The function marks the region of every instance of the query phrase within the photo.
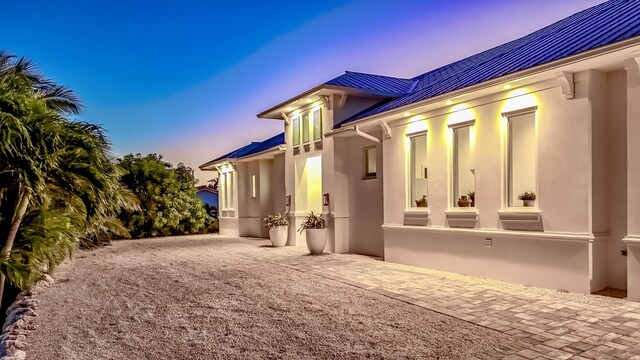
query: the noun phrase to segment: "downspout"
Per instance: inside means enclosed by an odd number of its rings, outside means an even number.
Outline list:
[[[381,142],[380,139],[368,134],[361,131],[358,125],[354,125],[354,130],[357,135],[361,137],[369,140],[374,142],[378,144]]]

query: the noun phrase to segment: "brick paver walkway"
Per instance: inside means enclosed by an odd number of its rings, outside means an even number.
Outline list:
[[[319,256],[308,256],[304,247],[271,248],[262,247],[257,251],[245,251],[242,256],[259,261],[265,261],[373,291],[387,296],[512,335],[517,338],[516,342],[495,349],[477,358],[486,359],[640,359],[640,303],[591,295],[572,294],[511,284],[468,276],[390,263],[364,256],[345,254],[326,254]]]

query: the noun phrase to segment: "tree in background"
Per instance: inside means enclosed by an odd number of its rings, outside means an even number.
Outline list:
[[[4,290],[5,280],[22,289],[27,288],[44,273],[49,272],[69,255],[79,243],[99,241],[114,234],[124,237],[129,235],[116,216],[124,208],[131,210],[137,208],[137,200],[119,181],[122,171],[113,161],[110,151],[110,143],[99,126],[83,122],[71,121],[68,116],[81,114],[81,103],[72,91],[42,76],[28,60],[0,51],[0,297]]]
[[[119,164],[126,172],[122,179],[123,184],[136,194],[140,201],[141,211],[123,211],[120,216],[133,238],[178,235],[199,233],[207,229],[205,223],[209,224],[210,220],[200,199],[195,196],[196,191],[192,170],[181,163],[175,168],[169,163],[162,160],[162,155],[152,154],[144,156],[137,154],[129,154],[120,159]]]

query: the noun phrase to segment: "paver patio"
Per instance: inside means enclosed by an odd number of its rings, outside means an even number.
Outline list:
[[[245,246],[230,246],[225,250],[229,256],[251,263],[264,263],[335,281],[386,296],[510,335],[515,341],[508,341],[481,354],[476,354],[474,359],[619,359],[640,359],[640,304],[618,299],[587,295],[572,294],[511,284],[473,277],[390,263],[364,256],[347,254],[325,254],[318,256],[308,256],[305,247],[274,248],[267,246],[268,240],[240,240]],[[182,242],[167,239],[153,249],[158,260],[169,260],[179,248],[183,256],[192,254],[194,259],[202,259],[219,254],[220,249],[203,245],[184,250]],[[236,243],[239,239],[228,239]],[[138,245],[144,247],[144,241]]]

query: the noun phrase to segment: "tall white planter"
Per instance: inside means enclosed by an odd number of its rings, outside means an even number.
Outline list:
[[[327,236],[327,229],[306,229],[306,240],[307,246],[311,254],[321,254],[326,246]]]
[[[273,246],[276,247],[282,247],[286,245],[288,238],[288,226],[281,226],[277,227],[272,227],[269,231],[269,236]]]

